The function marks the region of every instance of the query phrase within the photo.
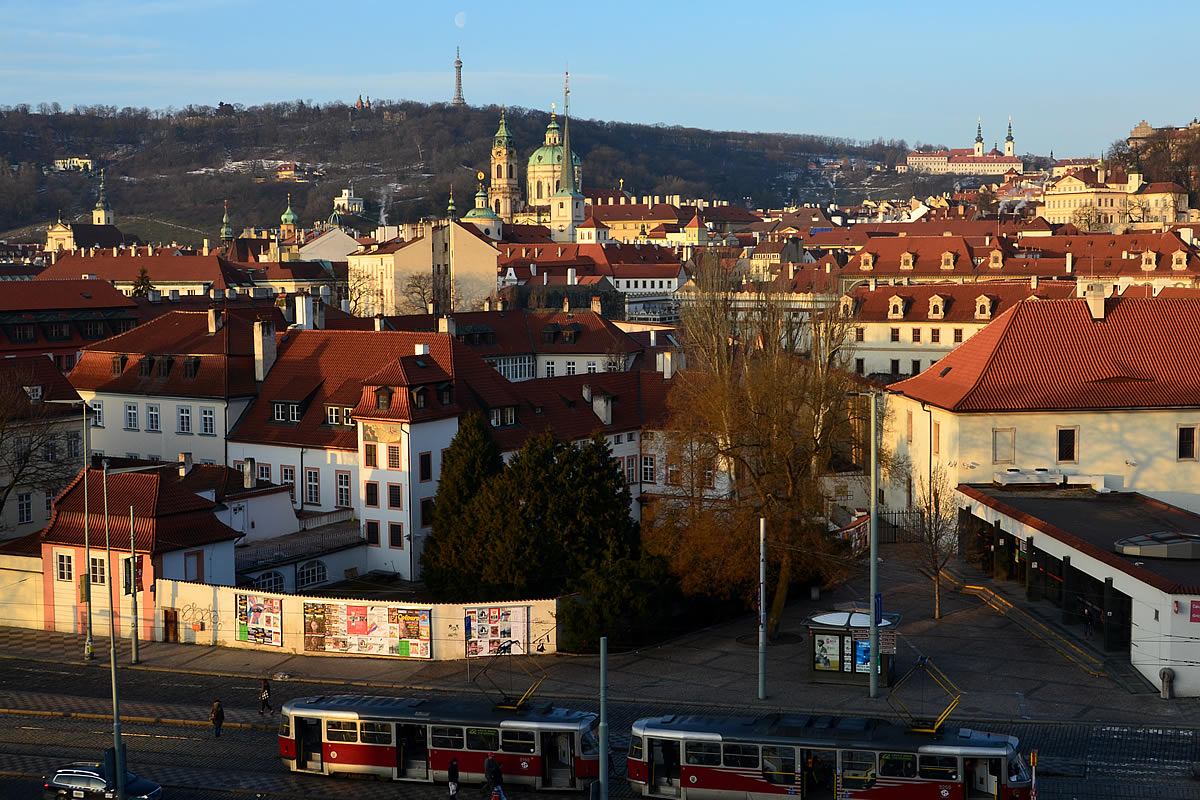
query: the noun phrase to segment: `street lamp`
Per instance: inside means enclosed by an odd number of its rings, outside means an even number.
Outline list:
[[[84,506],[85,568],[83,572],[86,610],[86,635],[84,661],[94,660],[92,614],[92,597],[90,548],[87,473],[89,462],[88,437],[88,416],[89,404],[84,400],[47,400],[43,402],[52,404],[81,405],[83,410],[82,452],[83,466]]]
[[[110,661],[113,710],[113,734],[116,770],[116,800],[126,800],[125,787],[125,760],[121,737],[117,672],[116,643],[116,628],[113,597],[113,576],[108,507],[107,479],[109,471],[109,462],[107,458],[103,462],[102,480],[104,509],[104,521],[107,571],[110,579],[107,584],[110,628]],[[85,486],[87,477],[85,472]]]
[[[870,439],[869,556],[870,560],[869,657],[868,665],[869,677],[869,697],[874,698],[878,697],[879,669],[880,665],[878,617],[880,603],[878,589],[878,442],[877,430],[878,420],[877,408],[878,398],[887,392],[880,390],[868,390],[859,392],[846,392],[847,396],[865,396],[869,398],[870,420]]]

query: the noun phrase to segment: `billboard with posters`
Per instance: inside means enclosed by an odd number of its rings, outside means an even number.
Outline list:
[[[249,594],[236,594],[237,627],[236,634],[237,640],[260,644],[282,647],[282,599]]]
[[[432,658],[431,643],[431,609],[412,609],[392,606],[336,603],[304,603],[304,650],[308,652],[323,652],[419,658]]]
[[[528,628],[529,614],[527,606],[488,606],[484,607],[469,607],[465,609],[465,637],[467,657],[482,657],[499,653],[528,654]]]

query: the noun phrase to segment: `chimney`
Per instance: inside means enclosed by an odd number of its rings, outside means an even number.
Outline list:
[[[506,302],[505,298],[501,297],[497,299],[495,306],[495,310],[503,313],[506,309]]]
[[[1039,279],[1037,275],[1033,275],[1035,276],[1031,276],[1030,283],[1030,288],[1036,290],[1038,287]]]
[[[155,289],[151,289],[148,293],[148,298],[150,303],[157,304],[161,302],[161,294],[160,290]]]
[[[178,302],[180,297],[179,290],[175,289],[169,290],[169,300],[172,302]]]
[[[58,251],[57,249],[50,252],[50,264],[53,265],[56,263]]]
[[[592,393],[590,384],[583,384],[581,388],[582,390],[582,396],[585,401],[590,403],[592,400]]]
[[[483,303],[483,310],[488,312],[492,311],[492,302],[491,298],[486,298]]]
[[[262,383],[272,367],[277,355],[274,325],[271,321],[256,320],[253,327],[254,343],[255,377],[256,382]]]
[[[377,314],[374,318],[374,331],[384,331],[384,318],[382,314]]]
[[[232,300],[236,300],[238,296],[238,291],[234,288],[231,287],[226,289],[225,295],[227,299]]]
[[[191,470],[193,466],[192,452],[182,452],[178,454],[179,471],[179,475],[181,478],[186,476]]]
[[[649,347],[657,347],[657,331],[653,330],[649,330]]]
[[[303,329],[312,329],[314,324],[315,318],[313,304],[313,297],[305,292],[296,295],[295,300],[295,324]]]
[[[321,301],[326,304],[330,304],[331,292],[329,285],[321,285],[318,291]]]
[[[569,313],[571,309],[570,308],[570,300],[568,296],[564,296],[562,306],[562,313]]]
[[[112,254],[114,257],[119,255],[119,248],[116,246],[113,247],[113,252]]]
[[[1093,283],[1087,285],[1085,293],[1085,298],[1091,318],[1095,321],[1100,321],[1104,319],[1105,315],[1105,290],[1103,284]]]
[[[577,273],[576,268],[570,267],[567,271],[567,285],[577,285]]]
[[[529,266],[530,266],[530,271],[531,277],[537,275],[537,265],[535,262],[531,262]]]
[[[243,488],[248,489],[254,489],[256,486],[256,463],[254,458],[247,458],[244,463],[243,468]]]
[[[600,296],[593,296],[591,299],[591,310],[594,314],[601,315],[602,313],[602,301]]]
[[[591,402],[593,411],[600,420],[602,424],[607,426],[612,424],[612,396],[604,392],[597,392],[592,394],[592,398]]]
[[[441,334],[447,334],[451,336],[456,336],[456,323],[453,317],[447,316],[441,316],[438,321],[438,332]]]
[[[1067,251],[1065,262],[1065,271],[1069,274],[1073,272],[1073,253]]]
[[[224,321],[220,310],[211,307],[208,311],[208,334],[214,334],[223,328]]]
[[[1183,242],[1190,246],[1194,244],[1194,229],[1190,227],[1177,229],[1177,232]]]
[[[210,253],[209,239],[207,237],[203,239],[202,255],[207,257]]]
[[[414,354],[419,356],[422,355],[429,355],[429,344],[425,343],[421,343],[414,346]]]
[[[147,245],[147,255],[149,256],[153,256],[154,252],[153,245]]]

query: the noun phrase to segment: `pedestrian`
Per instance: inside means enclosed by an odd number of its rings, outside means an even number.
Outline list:
[[[1092,640],[1094,635],[1091,612],[1089,607],[1085,604],[1082,612],[1083,622],[1085,629],[1085,640]]]
[[[264,678],[261,682],[260,695],[260,715],[269,710],[272,715],[274,713],[274,709],[270,702],[270,689],[269,680]]]
[[[213,727],[215,738],[219,738],[221,734],[221,729],[224,719],[224,711],[220,700],[215,700],[210,713],[210,721]]]
[[[493,791],[492,800],[507,800],[503,788],[502,762],[496,760],[493,775]]]
[[[450,800],[455,800],[458,793],[459,771],[457,758],[452,758],[449,763],[447,774],[449,793]]]
[[[493,753],[488,753],[484,763],[484,794],[491,796],[496,788],[496,775],[498,764]]]

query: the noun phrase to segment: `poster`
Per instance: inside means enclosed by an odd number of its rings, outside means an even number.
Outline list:
[[[377,605],[330,603],[304,603],[304,651],[421,658],[431,658],[431,610]]]
[[[528,650],[528,606],[490,606],[486,607],[472,607],[465,609],[466,655],[470,657],[482,657],[499,654],[526,654]]]
[[[265,597],[259,595],[235,594],[237,618],[237,640],[260,644],[282,647],[282,599]]]
[[[813,664],[814,669],[826,671],[839,671],[841,664],[840,658],[841,638],[838,634],[829,635],[819,634],[814,636]]]

